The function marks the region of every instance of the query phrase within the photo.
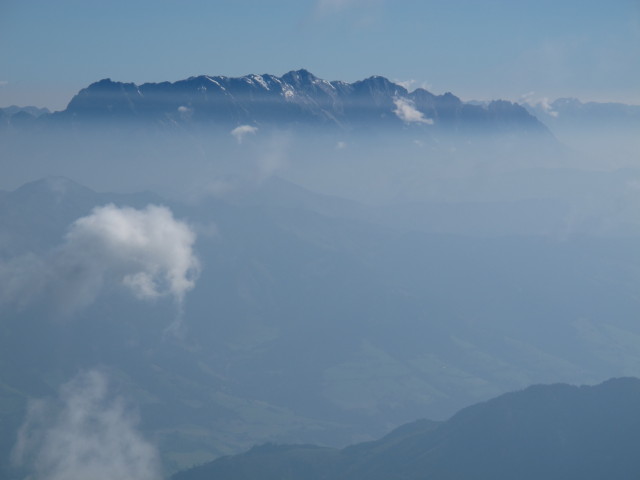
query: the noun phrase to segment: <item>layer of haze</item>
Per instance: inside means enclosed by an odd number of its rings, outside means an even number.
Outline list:
[[[140,407],[140,434],[156,441],[164,472],[172,472],[265,442],[343,445],[380,436],[393,427],[420,417],[443,419],[469,404],[534,383],[594,383],[616,375],[640,375],[637,284],[640,192],[639,160],[601,138],[598,146],[605,155],[560,144],[549,134],[534,140],[514,133],[464,136],[446,133],[408,102],[397,101],[388,108],[401,122],[386,134],[260,125],[210,129],[208,123],[190,128],[108,126],[22,130],[8,126],[2,142],[0,208],[0,309],[5,388],[0,393],[9,427],[0,438],[0,450],[8,455],[30,399],[56,397],[58,388],[81,371],[106,365],[122,383],[123,393]],[[68,479],[97,467],[58,455],[55,438],[68,435],[69,443],[82,440],[65,404],[77,398],[66,386],[50,420],[28,412],[24,431],[33,433],[39,441],[21,467],[35,473],[51,469]],[[119,408],[102,400],[100,382],[89,388],[88,422],[114,417],[122,428]],[[98,468],[121,473],[121,451],[109,463],[94,451]],[[154,457],[145,446],[142,468]],[[86,446],[111,439],[91,436]],[[126,438],[141,439],[129,428]]]

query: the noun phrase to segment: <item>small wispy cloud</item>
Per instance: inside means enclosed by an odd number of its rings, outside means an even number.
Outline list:
[[[394,98],[394,103],[396,107],[393,111],[400,119],[406,123],[422,123],[430,125],[434,123],[433,119],[425,118],[423,113],[417,110],[414,104],[411,100],[400,97]]]
[[[410,80],[394,80],[394,83],[401,86],[407,90],[410,91],[415,83],[416,85],[416,80],[412,79],[408,79]]]
[[[279,132],[273,134],[264,146],[260,155],[256,158],[258,167],[257,178],[260,182],[270,177],[287,165],[289,156],[289,152],[293,139],[291,132]]]
[[[315,9],[315,13],[317,17],[324,17],[329,15],[336,14],[349,9],[356,8],[365,8],[382,3],[383,0],[316,0]]]
[[[183,119],[188,119],[192,116],[193,112],[193,109],[189,107],[182,105],[177,108],[178,112]]]
[[[162,478],[158,451],[137,431],[137,417],[128,410],[123,399],[110,394],[109,382],[106,374],[96,369],[79,374],[60,388],[57,398],[31,400],[28,405],[26,417],[19,431],[17,442],[12,453],[12,460],[15,465],[24,467],[33,475],[28,477],[51,480],[109,480],[117,478],[135,480],[157,480]]]
[[[248,134],[255,134],[259,128],[253,126],[247,125],[242,125],[235,128],[230,132],[236,139],[239,144],[241,144],[244,138]]]
[[[520,97],[520,103],[526,103],[532,107],[536,107],[540,108],[547,114],[555,118],[557,118],[559,114],[558,112],[554,110],[548,97],[542,97],[536,98],[534,90],[525,94]]]
[[[558,117],[559,113],[558,112],[553,110],[553,108],[550,103],[549,99],[547,97],[543,97],[540,102],[540,106],[544,109],[546,113],[553,117]]]
[[[48,266],[45,259],[31,252],[5,261],[0,261],[0,305],[5,304],[12,304],[21,309],[29,305],[44,289],[48,281]]]
[[[9,82],[5,80],[0,80],[0,87],[8,85]]]
[[[535,91],[530,91],[526,93],[521,95],[520,100],[521,103],[526,103],[532,105],[534,102]]]
[[[433,85],[425,81],[419,82],[415,79],[401,80],[395,79],[393,82],[405,88],[406,90],[411,91],[415,90],[419,88],[429,91],[433,91]]]
[[[358,0],[317,0],[316,5],[316,11],[321,14],[335,13],[348,7],[358,3]]]

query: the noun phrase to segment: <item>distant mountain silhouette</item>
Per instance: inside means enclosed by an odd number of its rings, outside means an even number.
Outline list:
[[[532,114],[543,121],[547,125],[554,127],[592,128],[609,129],[632,128],[636,131],[640,126],[640,105],[635,105],[610,102],[583,102],[575,98],[559,98],[551,102],[540,102],[532,104],[524,104],[525,108]]]
[[[31,106],[20,107],[13,105],[8,107],[0,108],[0,128],[12,125],[21,128],[32,125],[38,117],[49,115],[50,111],[46,108],[42,108]]]
[[[640,472],[640,379],[622,378],[607,381],[597,386],[576,387],[563,384],[535,386],[466,408],[443,423],[421,421],[401,427],[379,441],[361,444],[341,450],[308,446],[281,446],[269,445],[257,447],[242,455],[222,458],[208,464],[174,475],[173,480],[270,480],[274,479],[337,480],[490,479],[495,480],[520,479],[636,479]]]
[[[75,95],[64,111],[53,114],[49,119],[80,123],[94,121],[136,121],[165,125],[183,125],[203,123],[215,123],[226,127],[244,124],[254,125],[323,126],[349,130],[374,126],[405,128],[460,130],[475,129],[492,132],[522,130],[531,133],[546,133],[546,128],[520,105],[501,100],[482,105],[467,104],[451,93],[437,96],[421,88],[411,92],[381,76],[375,76],[352,83],[324,80],[303,69],[289,72],[282,76],[250,74],[240,78],[202,75],[175,82],[147,83],[140,85],[118,82],[106,79],[92,84]]]

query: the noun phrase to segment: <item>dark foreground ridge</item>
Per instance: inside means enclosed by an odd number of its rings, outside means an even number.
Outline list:
[[[81,90],[70,102],[64,111],[41,115],[38,120],[44,122],[84,124],[95,122],[140,122],[153,125],[175,125],[216,124],[226,128],[240,125],[261,126],[322,126],[344,130],[352,130],[371,126],[456,131],[470,129],[500,133],[518,130],[547,135],[546,127],[520,105],[499,99],[483,105],[465,103],[450,92],[438,96],[420,88],[411,92],[379,75],[352,83],[322,80],[305,69],[289,72],[281,76],[252,74],[236,78],[231,77],[202,75],[174,82],[148,83],[140,85],[103,79]],[[6,115],[5,122],[11,122],[11,118]]]
[[[285,446],[267,445],[254,448],[245,454],[223,458],[175,475],[172,480],[284,480],[303,479],[308,480],[479,479],[505,480],[510,479],[637,479],[640,472],[640,380],[632,378],[611,379],[597,386],[571,386],[563,384],[530,387],[522,391],[507,394],[462,410],[447,421],[441,423],[422,420],[399,428],[380,440],[356,445],[341,450],[304,445]]]

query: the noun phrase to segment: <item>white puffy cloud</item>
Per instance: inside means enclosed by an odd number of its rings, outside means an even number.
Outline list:
[[[188,225],[175,219],[169,209],[161,206],[151,205],[142,210],[110,204],[94,209],[91,214],[74,222],[67,233],[66,241],[57,257],[57,271],[63,273],[66,280],[76,288],[85,286],[88,294],[108,278],[114,278],[128,288],[139,298],[153,298],[169,294],[181,301],[187,291],[194,287],[200,266],[192,248],[197,236]]]
[[[117,479],[140,480],[155,480],[161,478],[159,457],[155,447],[143,438],[136,428],[137,421],[136,416],[126,409],[122,398],[109,395],[109,383],[105,374],[95,370],[79,374],[69,382],[62,386],[56,399],[30,400],[25,420],[19,431],[17,442],[12,453],[12,460],[16,465],[25,466],[33,475],[28,478],[55,480],[108,480]]]
[[[430,125],[434,123],[433,119],[425,118],[422,112],[418,111],[412,101],[408,99],[400,97],[394,98],[394,103],[396,107],[393,111],[401,120],[407,123],[422,123]]]
[[[68,230],[63,244],[45,255],[28,254],[8,262],[0,263],[0,302],[24,306],[38,297],[50,298],[56,307],[56,311],[66,316],[91,304],[106,286],[121,285],[140,299],[151,299],[163,296],[171,296],[180,304],[188,290],[193,288],[200,269],[198,260],[193,249],[197,234],[185,223],[175,219],[168,208],[154,205],[139,210],[129,207],[120,207],[110,204],[93,209],[90,214],[75,221]]]
[[[279,132],[271,135],[268,141],[262,146],[262,150],[256,159],[258,169],[256,178],[259,182],[274,175],[278,171],[282,169],[287,165],[288,161],[289,152],[293,138],[290,132]]]
[[[230,133],[235,137],[239,144],[241,144],[245,135],[249,134],[255,134],[258,129],[255,127],[248,125],[242,125],[233,129]]]

